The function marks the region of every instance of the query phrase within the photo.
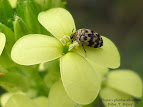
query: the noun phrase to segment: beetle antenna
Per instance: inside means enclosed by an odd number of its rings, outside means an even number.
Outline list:
[[[74,30],[74,29],[73,27],[72,34]]]

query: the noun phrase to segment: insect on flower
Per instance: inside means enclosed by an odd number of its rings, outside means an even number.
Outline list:
[[[72,40],[82,44],[82,46],[86,54],[86,50],[84,49],[84,45],[89,46],[94,48],[98,48],[102,46],[103,46],[103,40],[101,36],[99,34],[92,30],[83,28],[84,29],[80,29],[75,32],[75,33],[71,35],[71,38]]]

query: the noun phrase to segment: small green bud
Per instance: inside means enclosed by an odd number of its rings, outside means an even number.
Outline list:
[[[17,5],[17,12],[18,16],[22,18],[25,23],[27,27],[30,32],[28,33],[41,33],[40,30],[40,25],[37,18],[38,14],[38,12],[37,8],[35,4],[32,0],[18,0]]]
[[[10,27],[12,27],[12,21],[13,15],[14,13],[12,8],[9,2],[7,1],[9,0],[0,0],[0,22],[1,22],[7,26]]]
[[[14,28],[15,38],[17,40],[21,37],[27,34],[28,34],[28,30],[25,23],[24,22],[20,17],[16,16],[15,19],[14,23],[12,24],[14,24]]]

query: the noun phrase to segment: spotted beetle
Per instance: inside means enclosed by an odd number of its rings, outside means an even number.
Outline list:
[[[101,36],[99,36],[101,35],[92,30],[83,28],[78,30],[70,36],[72,37],[71,38],[72,40],[82,44],[82,46],[85,52],[87,51],[84,49],[84,45],[89,46],[94,48],[98,48],[103,46],[103,40]]]

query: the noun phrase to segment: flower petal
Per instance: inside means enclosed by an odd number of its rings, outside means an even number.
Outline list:
[[[88,60],[89,64],[91,65],[94,70],[94,72],[95,70],[97,74],[101,82],[102,82],[102,78],[103,80],[105,73],[106,75],[109,70],[107,67],[99,65],[100,64],[97,64],[94,62],[90,60]]]
[[[48,107],[75,107],[76,103],[71,100],[67,94],[64,88],[61,80],[57,82],[56,82],[52,87],[49,94],[48,101]]]
[[[107,38],[102,36],[103,40],[103,46],[100,48],[94,48],[87,46],[85,46],[85,50],[87,51],[86,55],[87,54],[86,58],[95,62],[98,64],[100,64],[110,68],[118,68],[120,65],[120,56],[118,51],[116,47],[112,41]],[[85,57],[85,53],[82,47],[83,46],[80,46],[74,51],[81,55]]]
[[[0,55],[1,55],[4,48],[6,42],[6,38],[4,34],[0,32]]]
[[[101,91],[100,89],[100,96],[102,99],[103,104],[104,102],[105,107],[134,107],[135,106],[135,102],[131,100],[133,100],[133,98],[132,97],[128,95],[118,91],[111,88],[107,88],[109,87],[105,88],[104,87]]]
[[[61,58],[60,66],[61,70],[61,77],[66,91],[73,101],[74,101],[79,104],[88,104],[92,102],[97,96],[100,88],[99,80],[96,73],[92,68],[88,62],[81,56],[73,52],[70,52],[68,53],[62,57]]]
[[[133,96],[139,98],[142,96],[142,81],[141,79],[137,74],[130,70],[118,70],[110,72],[107,78],[107,84],[108,86],[123,92]]]
[[[43,96],[39,96],[41,97],[38,97],[32,100],[39,106],[37,107],[48,107],[48,98]]]
[[[6,107],[5,106],[7,102],[13,95],[18,94],[24,95],[24,93],[20,92],[16,92],[10,93],[11,92],[2,94],[1,99],[1,103],[2,107]]]
[[[55,59],[61,56],[63,51],[63,48],[61,43],[56,39],[52,37],[44,35],[38,34],[30,34],[28,35],[23,37],[17,41],[15,45],[14,45],[12,49],[11,56],[13,60],[14,61],[19,64],[24,65],[32,65],[41,63]]]
[[[10,4],[11,4],[12,8],[16,8],[16,6],[17,0],[9,0]]]
[[[41,24],[52,34],[57,38],[59,39],[61,38],[65,35],[71,36],[72,32],[73,29],[75,31],[76,30],[75,25],[73,18],[70,13],[66,10],[62,8],[54,8],[52,9],[51,9],[45,12],[41,12],[38,16],[38,19]]]
[[[11,96],[5,106],[6,107],[38,107],[35,102],[30,99],[27,97],[23,95],[19,94],[13,94],[15,95]]]

